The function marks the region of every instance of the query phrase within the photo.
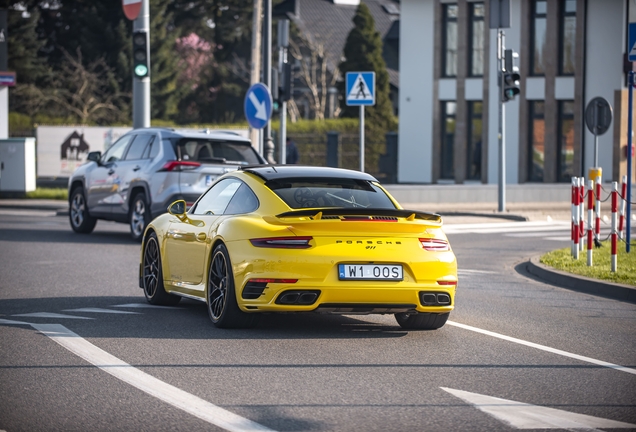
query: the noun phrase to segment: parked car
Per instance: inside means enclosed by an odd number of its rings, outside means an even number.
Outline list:
[[[184,201],[177,201],[170,206],[169,212],[154,219],[146,230],[142,244],[139,269],[139,283],[149,303],[157,305],[175,305],[184,297],[206,303],[209,316],[215,326],[222,328],[253,327],[262,313],[285,312],[312,312],[332,314],[394,314],[398,324],[405,329],[438,329],[444,325],[454,307],[457,278],[457,262],[437,214],[405,209],[369,174],[344,169],[290,165],[244,167],[220,177],[188,211]]]
[[[168,205],[176,200],[184,200],[189,204],[193,204],[217,177],[243,166],[265,164],[265,160],[253,148],[249,140],[234,132],[218,131],[190,132],[164,128],[143,128],[133,130],[120,138],[102,155],[99,151],[89,153],[87,163],[78,168],[72,175],[68,184],[70,211],[69,215],[71,228],[78,233],[92,233],[98,219],[129,223],[132,239],[140,241],[147,225],[155,217],[167,211]]]

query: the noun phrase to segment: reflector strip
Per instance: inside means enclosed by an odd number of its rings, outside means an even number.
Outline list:
[[[247,282],[249,283],[253,282],[254,283],[295,283],[299,280],[297,279],[251,279]]]
[[[457,282],[455,281],[449,281],[439,280],[437,281],[438,285],[442,285],[446,286],[457,285]]]

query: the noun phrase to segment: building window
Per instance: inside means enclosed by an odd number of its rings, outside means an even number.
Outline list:
[[[530,141],[529,170],[528,181],[533,182],[543,182],[544,177],[545,147],[545,130],[544,101],[529,101],[529,111],[530,119],[529,123]]]
[[[481,101],[472,101],[468,103],[468,112],[469,118],[468,129],[467,168],[466,179],[471,180],[481,180],[482,140],[482,109],[483,105]]]
[[[558,140],[558,155],[559,157],[557,179],[561,182],[570,182],[574,174],[574,101],[559,101],[559,122],[558,129],[559,133]]]
[[[469,40],[469,70],[470,76],[483,76],[484,66],[485,33],[484,12],[484,3],[478,2],[470,3],[470,21],[471,25],[470,30],[471,32]]]
[[[575,52],[576,30],[576,0],[565,0],[561,2],[561,8],[560,15],[561,19],[560,26],[560,50],[559,73],[562,75],[573,75],[575,71]]]
[[[454,179],[454,164],[453,159],[456,123],[456,102],[441,102],[442,122],[442,135],[441,158],[441,168],[440,179]]]
[[[531,45],[530,72],[531,75],[545,75],[545,57],[546,35],[547,11],[547,0],[534,0],[532,4],[533,6]]]
[[[446,4],[443,6],[444,16],[443,41],[443,75],[447,77],[453,77],[457,75],[457,61],[458,39],[458,28],[457,24],[458,10],[458,6],[455,4]]]

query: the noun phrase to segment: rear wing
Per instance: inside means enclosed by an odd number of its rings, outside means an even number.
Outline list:
[[[391,219],[403,218],[409,221],[420,220],[432,224],[441,226],[442,220],[439,214],[403,209],[381,209],[359,208],[323,208],[321,209],[305,209],[286,212],[276,215],[277,219],[290,218],[299,218],[306,217],[312,220],[338,219],[346,221],[349,220],[361,221],[365,220],[372,221],[387,221]]]

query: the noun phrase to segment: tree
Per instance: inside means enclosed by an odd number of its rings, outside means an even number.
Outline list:
[[[341,63],[339,69],[344,77],[348,71],[374,71],[376,76],[375,101],[375,106],[365,108],[365,113],[369,126],[376,126],[388,131],[396,129],[397,121],[393,113],[390,97],[389,78],[385,62],[382,56],[382,40],[379,32],[375,30],[375,23],[367,5],[361,2],[353,19],[354,27],[349,34],[344,49],[345,60]],[[344,117],[355,117],[359,115],[357,107],[346,107],[346,99],[342,98],[341,103]],[[340,81],[340,94],[345,94],[345,83]]]
[[[328,52],[325,44],[318,35],[305,35],[295,32],[294,36],[290,41],[290,45],[289,54],[300,62],[300,69],[298,75],[303,84],[309,91],[301,96],[308,99],[312,115],[315,119],[324,120],[329,96],[329,89],[335,85],[340,75],[338,68],[330,71],[328,65]],[[338,108],[335,113],[337,117],[340,111]]]

